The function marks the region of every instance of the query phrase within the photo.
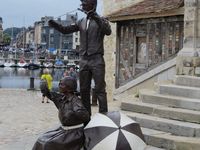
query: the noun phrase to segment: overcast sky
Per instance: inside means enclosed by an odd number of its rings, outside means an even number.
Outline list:
[[[80,0],[1,0],[0,5],[0,17],[2,17],[3,21],[3,29],[14,26],[15,27],[20,27],[24,26],[28,27],[29,26],[33,26],[33,25],[35,21],[39,21],[43,16],[52,16],[57,17],[61,15],[76,9],[80,7]],[[102,11],[102,0],[98,0],[98,12],[101,13]],[[80,15],[84,16],[84,14],[83,13],[79,11],[79,17]]]

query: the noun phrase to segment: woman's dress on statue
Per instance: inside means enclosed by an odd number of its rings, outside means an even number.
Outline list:
[[[89,119],[89,114],[82,104],[81,100],[76,96],[75,95],[68,97],[65,96],[65,95],[54,92],[49,92],[50,98],[54,103],[58,109],[58,116],[62,125],[58,128],[54,130],[49,131],[45,133],[40,137],[39,137],[34,146],[32,150],[80,150],[84,143],[84,130],[83,123],[88,121]]]

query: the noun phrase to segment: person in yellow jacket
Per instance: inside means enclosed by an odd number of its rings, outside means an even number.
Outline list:
[[[42,80],[47,83],[49,91],[50,90],[51,92],[52,87],[52,83],[53,79],[51,75],[52,74],[50,74],[48,69],[44,69],[43,73],[41,77],[41,81]],[[42,103],[44,103],[45,97],[44,93],[42,96]],[[47,100],[46,103],[50,103],[49,102],[48,98],[45,99]]]

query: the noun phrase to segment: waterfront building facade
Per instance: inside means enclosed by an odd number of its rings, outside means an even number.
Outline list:
[[[35,34],[34,29],[33,27],[28,27],[26,31],[26,43],[25,44],[27,48],[30,48],[32,44],[34,41],[34,34],[35,36],[34,32]]]
[[[12,43],[14,46],[15,44],[17,48],[25,48],[26,46],[25,42],[26,44],[26,29],[24,26],[21,30],[21,32],[19,32],[16,36],[16,43]]]
[[[0,18],[0,45],[3,45],[3,25],[2,27],[3,24],[3,20],[1,16]]]
[[[42,38],[41,38],[43,23],[40,21],[38,21],[34,23],[34,44],[37,48],[38,47],[40,46],[42,42]]]
[[[79,46],[79,33],[66,34],[62,34],[58,31],[54,29],[49,27],[47,23],[49,21],[47,20],[54,19],[51,17],[42,18],[42,21],[43,19],[45,23],[42,28],[41,41],[44,47],[47,49],[53,50],[56,49],[63,52],[68,50],[77,49]],[[67,13],[66,18],[67,19],[61,20],[61,18],[57,18],[57,22],[65,26],[72,24],[78,19],[78,15],[76,14],[68,14]]]
[[[52,51],[56,50],[60,52],[66,52],[69,50],[78,50],[79,48],[80,43],[79,36],[79,32],[74,33],[70,34],[62,34],[58,31],[48,26],[48,20],[53,19],[55,19],[51,16],[44,16],[46,17],[42,17],[40,21],[35,22],[33,27],[29,27],[26,29],[21,30],[21,32],[17,35],[16,39],[16,44],[18,48],[32,48],[34,47],[38,49],[48,50]],[[72,24],[76,22],[78,18],[78,14],[67,14],[65,19],[61,21],[61,18],[57,18],[57,22],[65,26]]]

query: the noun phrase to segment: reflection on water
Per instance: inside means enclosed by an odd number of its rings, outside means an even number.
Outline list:
[[[34,77],[35,78],[34,82],[35,88],[39,88],[40,78],[43,71],[43,69],[31,70],[23,68],[19,68],[3,67],[5,68],[0,68],[0,88],[23,88],[28,89],[30,86],[30,77]],[[51,74],[53,78],[53,86],[57,86],[58,82],[62,77],[63,73],[64,73],[65,69],[60,69],[53,68],[49,69]]]

